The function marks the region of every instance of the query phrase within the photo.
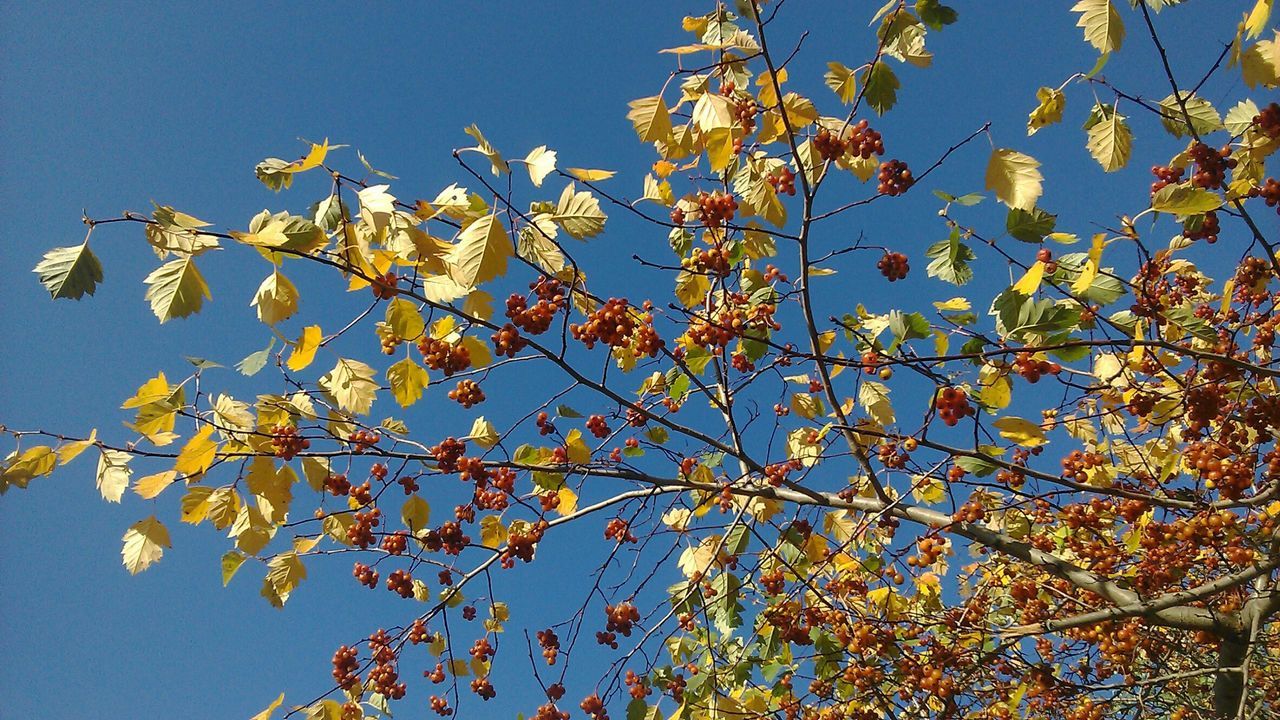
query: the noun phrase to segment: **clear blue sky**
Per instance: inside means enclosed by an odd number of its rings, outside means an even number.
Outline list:
[[[402,177],[392,190],[402,197],[430,196],[461,177],[448,152],[470,142],[460,131],[474,121],[511,157],[544,143],[559,151],[562,165],[621,169],[610,188],[635,197],[653,153],[638,144],[625,118],[627,100],[657,92],[674,60],[655,51],[686,42],[679,17],[708,10],[710,3],[565,1],[552,3],[115,3],[11,2],[0,4],[0,195],[8,199],[11,217],[0,244],[0,322],[8,342],[0,362],[0,422],[19,428],[51,428],[125,438],[119,403],[158,369],[181,374],[184,353],[231,364],[266,343],[248,305],[263,268],[244,273],[228,253],[204,264],[216,298],[204,315],[158,327],[143,298],[141,280],[156,262],[137,228],[101,228],[93,243],[108,272],[96,298],[82,303],[51,302],[30,271],[47,248],[81,241],[80,210],[101,217],[166,203],[215,223],[219,229],[240,229],[261,208],[304,210],[324,189],[274,196],[253,178],[253,166],[265,156],[295,157],[304,150],[297,137],[353,144],[377,166]],[[346,561],[310,564],[311,576],[282,612],[258,598],[258,577],[241,577],[222,590],[217,565],[226,544],[209,529],[169,523],[175,547],[157,567],[131,579],[120,565],[119,539],[127,525],[154,512],[172,519],[174,498],[162,495],[158,507],[129,493],[122,507],[103,503],[94,490],[91,458],[0,501],[0,639],[11,660],[0,681],[3,715],[16,718],[248,718],[282,690],[299,703],[327,687],[329,657],[335,646],[405,617],[406,607],[353,586]],[[1064,229],[1087,235],[1117,211],[1142,207],[1147,157],[1167,158],[1175,144],[1144,119],[1139,124],[1135,167],[1104,179],[1083,150],[1087,89],[1071,90],[1067,121],[1028,140],[1023,129],[1037,87],[1090,68],[1095,54],[1081,39],[1067,2],[956,2],[961,23],[929,38],[937,59],[932,70],[903,69],[900,106],[878,126],[894,155],[922,167],[988,119],[998,144],[1029,152],[1046,164],[1046,208],[1062,214]],[[924,247],[943,236],[928,189],[980,191],[988,144],[981,138],[915,192],[859,215],[840,230],[907,252],[923,288]],[[816,3],[790,2],[772,36],[775,47],[790,47],[802,28],[812,31],[790,74],[795,85],[835,111],[820,78],[830,58],[856,67],[873,51],[867,16],[880,2],[840,3],[815,13]],[[513,628],[540,628],[577,606],[584,568],[567,562],[526,573]],[[615,216],[607,233],[584,252],[596,287],[625,279],[631,252],[665,258],[665,237]],[[1106,73],[1123,87],[1159,99],[1169,91],[1151,63],[1150,42],[1132,21],[1127,44]],[[831,311],[865,301],[883,310],[913,292],[876,283],[873,296],[860,297],[853,280],[842,280]],[[508,718],[543,701],[513,679],[483,713]],[[1235,0],[1176,9],[1158,18],[1169,35],[1192,33],[1210,6],[1246,7]],[[1216,50],[1207,41],[1178,55],[1186,75],[1207,69]],[[242,395],[270,389],[266,372],[255,383],[223,375]],[[528,674],[520,651],[507,654],[505,676]],[[427,717],[421,692],[396,717]],[[928,285],[929,300],[957,294],[936,282]],[[988,228],[1002,228],[1002,216],[989,207]],[[433,432],[420,405],[416,427]],[[570,699],[590,690],[571,686]]]

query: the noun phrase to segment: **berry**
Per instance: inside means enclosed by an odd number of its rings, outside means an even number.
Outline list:
[[[902,195],[913,185],[915,181],[906,163],[896,159],[882,162],[878,174],[878,192],[885,195],[896,196]]]
[[[908,260],[905,254],[895,252],[886,252],[877,263],[877,267],[884,276],[891,282],[903,279],[908,276],[909,268]]]

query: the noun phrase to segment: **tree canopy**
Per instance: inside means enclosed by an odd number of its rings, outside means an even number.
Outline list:
[[[121,534],[121,564],[133,575],[172,559],[170,527],[196,524],[223,543],[222,583],[260,583],[262,601],[283,609],[295,594],[321,591],[309,568],[350,564],[353,578],[332,592],[395,594],[401,618],[358,639],[334,637],[330,691],[316,698],[285,691],[259,714],[323,720],[488,713],[496,697],[538,720],[1011,718],[1280,718],[1280,366],[1276,359],[1280,185],[1266,165],[1280,144],[1280,40],[1269,0],[1212,6],[1198,32],[1222,43],[1213,65],[1188,71],[1177,53],[1196,39],[1162,31],[1162,20],[1197,6],[1177,0],[1079,0],[1063,18],[1098,55],[1095,66],[1062,70],[1048,59],[1024,128],[954,127],[940,111],[930,137],[894,135],[897,95],[935,61],[929,40],[965,30],[963,13],[936,0],[894,0],[849,26],[856,48],[815,48],[773,29],[780,14],[824,13],[800,4],[740,0],[674,21],[667,76],[639,79],[625,115],[652,164],[616,168],[606,156],[569,168],[591,149],[499,148],[472,124],[445,165],[457,178],[443,188],[403,187],[353,148],[324,139],[253,168],[281,208],[212,223],[195,207],[86,217],[83,243],[50,249],[33,271],[53,300],[87,300],[108,275],[92,244],[132,228],[156,258],[142,293],[159,324],[225,311],[202,269],[219,262],[265,278],[247,302],[270,335],[269,345],[228,368],[207,359],[169,357],[121,403],[125,430],[78,430],[115,421],[67,417],[63,428],[0,428],[9,447],[0,467],[0,494],[59,473],[93,480],[106,502],[157,501]],[[1054,212],[1050,168],[1031,154],[1026,137],[1043,133],[1095,160],[1096,177],[1151,162],[1151,175],[1113,205]],[[929,238],[901,237],[858,218],[906,194],[928,196],[937,231]],[[558,615],[529,615],[523,595],[494,579],[570,567]],[[1121,49],[1151,56],[1161,71],[1134,88],[1107,79]],[[828,63],[821,93],[803,94],[791,61],[816,54]],[[532,675],[545,695],[509,698],[497,678],[499,665]],[[544,539],[564,533],[582,546],[576,552],[542,553]],[[939,188],[930,176],[945,166],[967,186]]]

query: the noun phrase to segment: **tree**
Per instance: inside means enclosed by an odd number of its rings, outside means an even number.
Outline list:
[[[1072,8],[1099,64],[1038,92],[1026,133],[1061,132],[1068,93],[1085,101],[1086,150],[1108,174],[1130,164],[1135,127],[1178,147],[1137,205],[1108,208],[1065,222],[1044,207],[1041,163],[988,125],[908,142],[877,131],[896,102],[902,66],[929,67],[928,33],[958,32],[956,11],[933,0],[889,3],[873,16],[868,61],[853,68],[832,60],[824,80],[834,95],[806,97],[786,85],[801,39],[780,51],[770,24],[796,8],[740,1],[682,21],[691,37],[658,94],[633,100],[626,117],[656,154],[634,201],[610,184],[614,171],[560,167],[553,149],[506,157],[472,125],[472,146],[454,152],[459,182],[411,203],[391,194],[391,177],[324,140],[298,160],[264,159],[256,177],[279,193],[328,173],[328,191],[227,233],[172,207],[91,220],[83,244],[51,250],[34,270],[54,299],[83,299],[105,275],[89,241],[100,226],[139,225],[161,265],[142,282],[159,322],[196,315],[213,292],[199,270],[214,250],[267,274],[251,301],[277,341],[236,365],[250,378],[272,365],[275,377],[252,399],[222,389],[229,371],[199,358],[180,374],[158,372],[122,403],[131,420],[129,437],[9,428],[0,491],[24,487],[85,455],[108,502],[132,493],[168,502],[123,533],[122,563],[135,574],[162,560],[174,521],[228,533],[223,582],[254,571],[266,601],[280,607],[305,587],[308,565],[352,561],[356,583],[405,598],[403,622],[336,650],[330,695],[288,705],[287,715],[331,719],[382,715],[406,695],[442,715],[494,698],[493,663],[523,661],[519,640],[497,643],[522,598],[492,592],[493,575],[582,559],[539,554],[544,536],[578,529],[608,551],[574,612],[520,621],[539,630],[523,642],[547,697],[523,703],[541,720],[565,719],[574,705],[594,719],[651,717],[934,718],[1268,717],[1279,713],[1280,409],[1274,354],[1279,263],[1272,220],[1280,189],[1264,163],[1280,144],[1280,105],[1232,96],[1219,111],[1207,96],[1277,87],[1280,58],[1267,0],[1253,4],[1214,64],[1199,76],[1179,77],[1154,14],[1180,2],[1082,0]],[[924,279],[905,251],[828,228],[910,191],[919,195],[942,165],[965,164],[975,191],[956,196],[935,188],[942,239],[926,247]],[[596,253],[576,252],[604,240],[609,212],[665,235],[678,262],[634,261],[671,284],[639,295],[597,289]],[[1130,23],[1141,29],[1165,73],[1141,88],[1118,87],[1100,73]],[[300,288],[327,281],[332,292],[303,314]],[[884,286],[913,283],[900,308],[883,307]],[[937,158],[918,171],[896,157],[906,152]],[[1087,240],[1063,229],[1105,222]],[[990,139],[984,167],[970,143]],[[347,315],[344,291],[365,304]],[[604,262],[626,261],[616,241]],[[873,290],[861,297],[842,278]]]

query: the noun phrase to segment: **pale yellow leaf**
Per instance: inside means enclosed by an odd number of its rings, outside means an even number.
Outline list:
[[[1039,425],[1023,418],[1015,417],[1006,417],[996,420],[993,424],[999,431],[1000,436],[1023,447],[1035,447],[1047,443],[1047,439],[1043,430]]]
[[[164,548],[171,547],[169,533],[163,524],[153,516],[136,523],[127,530],[123,537],[122,560],[125,567],[133,575],[145,570],[163,557]]]
[[[1013,208],[1031,211],[1042,193],[1042,175],[1038,169],[1040,163],[1030,156],[1013,150],[1000,148],[993,150],[986,170],[985,183],[986,189],[994,191],[1000,201]]]
[[[179,453],[175,463],[175,471],[184,475],[198,475],[208,470],[216,457],[217,443],[210,439],[215,429],[212,424],[205,424],[195,435],[190,438]]]

